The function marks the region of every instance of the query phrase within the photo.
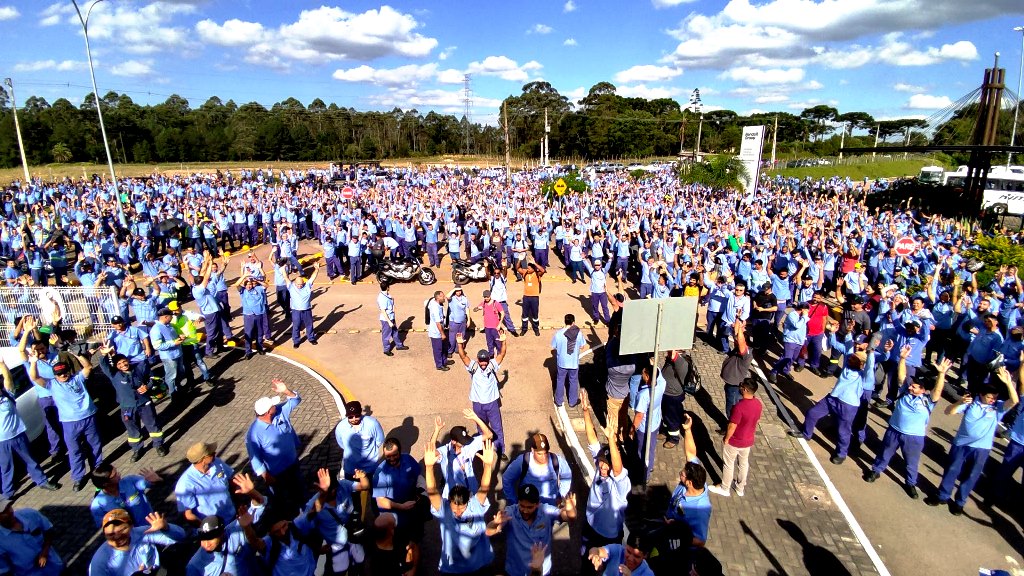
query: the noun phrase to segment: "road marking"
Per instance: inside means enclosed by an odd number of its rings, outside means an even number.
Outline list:
[[[306,372],[319,382],[329,393],[334,399],[341,418],[345,413],[345,398],[353,401],[354,397],[345,385],[338,380],[337,386],[343,390],[340,394],[333,384],[323,376],[302,363],[277,353],[269,352],[268,356],[279,359],[299,368]]]
[[[596,474],[591,459],[587,457],[572,424],[564,405],[556,408],[556,414],[562,427],[563,435],[570,446],[578,463],[582,469],[586,477],[586,484],[590,487]]]
[[[597,349],[601,348],[606,344],[602,343],[600,343],[585,351],[580,354],[580,359],[589,355],[596,351]]]
[[[876,570],[880,576],[890,576],[890,573],[863,530],[837,488],[833,483],[810,446],[807,440],[801,437],[799,443],[810,462],[817,472],[824,483],[831,497],[842,514],[856,537],[871,560]],[[771,386],[760,367],[755,364],[752,368],[770,389]],[[792,421],[788,416],[788,409],[781,404],[777,406],[787,418],[788,422],[792,425]]]

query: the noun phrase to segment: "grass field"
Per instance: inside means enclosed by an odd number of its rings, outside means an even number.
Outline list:
[[[857,163],[784,169],[767,172],[771,177],[780,174],[786,177],[829,177],[837,175],[860,181],[866,177],[870,179],[916,176],[922,167],[929,164],[927,160],[915,159]],[[118,176],[141,177],[155,173],[180,174],[234,170],[242,168],[304,169],[309,167],[326,168],[330,162],[304,162],[300,161],[278,162],[241,161],[235,162],[137,164],[114,164]],[[435,156],[380,161],[383,166],[422,166],[433,165],[494,167],[504,165],[501,157],[473,156]],[[109,174],[106,164],[74,163],[29,167],[33,177],[41,176],[46,181],[68,177],[79,178],[93,174]],[[0,184],[8,183],[22,176],[21,167],[0,169]],[[513,169],[522,167],[522,161],[513,159]]]

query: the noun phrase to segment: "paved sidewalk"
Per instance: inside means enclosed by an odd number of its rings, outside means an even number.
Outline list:
[[[786,426],[762,386],[759,395],[765,407],[751,456],[751,469],[745,498],[712,496],[713,510],[707,548],[721,564],[726,575],[877,574],[874,566],[797,441],[785,435]],[[709,474],[709,483],[718,483],[721,470],[721,436],[714,431],[725,426],[723,381],[718,377],[723,356],[698,338],[691,353],[702,378],[704,391],[685,401],[686,410],[694,417],[694,432],[701,460]],[[683,463],[682,445],[671,450],[661,447],[662,440],[658,439],[655,470],[645,492],[640,488],[631,499],[631,507],[650,517],[663,514]],[[581,384],[591,391],[599,422],[604,423],[604,383],[603,350],[581,363]],[[580,408],[569,408],[569,414],[581,445],[587,446]]]
[[[340,452],[334,439],[333,430],[340,418],[334,397],[320,383],[304,370],[272,355],[258,356],[245,362],[240,351],[231,351],[208,363],[219,384],[213,388],[202,388],[185,410],[170,407],[169,402],[162,402],[157,409],[171,454],[161,459],[149,448],[138,463],[131,463],[123,427],[113,414],[102,414],[101,430],[106,461],[111,462],[125,475],[137,473],[141,468],[152,468],[165,479],[149,492],[149,499],[156,509],[167,514],[172,522],[180,521],[173,496],[174,483],[188,464],[184,455],[188,447],[196,441],[217,442],[220,457],[238,471],[249,470],[245,446],[245,435],[254,417],[252,406],[256,399],[270,393],[270,378],[279,377],[299,393],[303,400],[293,414],[292,421],[303,442],[302,465],[304,474],[325,466],[336,469],[340,464]],[[93,553],[102,540],[89,512],[89,505],[95,492],[91,484],[79,493],[73,493],[66,459],[46,466],[46,471],[64,485],[56,494],[35,489],[26,478],[22,480],[14,508],[31,507],[39,510],[51,520],[59,531],[55,546],[68,566],[70,575],[85,575]]]

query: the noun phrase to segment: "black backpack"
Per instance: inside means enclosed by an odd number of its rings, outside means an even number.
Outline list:
[[[525,451],[521,456],[521,461],[522,465],[519,477],[515,485],[517,490],[521,484],[529,470],[529,466],[528,459],[532,451]],[[557,454],[549,452],[550,463],[554,471],[556,484],[560,481],[560,462]]]

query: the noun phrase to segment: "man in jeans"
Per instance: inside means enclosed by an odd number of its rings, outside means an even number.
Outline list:
[[[708,487],[710,491],[721,496],[729,497],[733,486],[738,496],[743,496],[748,474],[750,450],[754,443],[754,433],[763,411],[763,404],[755,396],[758,387],[757,380],[748,377],[740,386],[742,398],[733,409],[723,442],[723,466],[721,484]],[[734,465],[738,468],[734,484]]]

